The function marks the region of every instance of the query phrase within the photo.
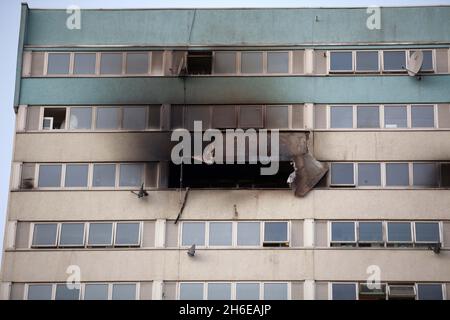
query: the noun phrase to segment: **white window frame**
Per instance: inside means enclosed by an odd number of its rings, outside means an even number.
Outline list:
[[[413,221],[414,236],[413,237],[414,243],[421,244],[442,244],[443,242],[443,230],[442,221],[433,221],[428,220],[426,221]],[[416,224],[418,223],[433,224],[437,224],[438,226],[438,238],[439,238],[438,242],[418,241],[417,238]]]
[[[102,77],[121,77],[125,75],[125,52],[123,51],[101,51],[99,57],[99,76]],[[121,54],[122,61],[121,68],[121,73],[117,74],[103,73],[101,71],[101,62],[103,58],[103,54],[113,54],[111,53]]]
[[[357,179],[358,175],[357,168],[358,167],[355,162],[331,162],[330,168],[329,181],[329,186],[332,187],[357,187]],[[353,184],[332,184],[332,178],[331,180],[332,170],[332,165],[335,164],[352,164],[353,166]]]
[[[413,222],[411,221],[394,221],[390,220],[392,221],[386,221],[386,244],[414,244],[414,237],[415,239],[414,233]],[[389,224],[391,223],[409,223],[410,225],[411,238],[410,241],[399,241],[389,240]]]
[[[46,282],[42,283],[27,283],[25,284],[24,293],[24,297],[23,295],[24,300],[29,300],[28,297],[29,287],[35,285],[46,285],[51,286],[51,296],[50,300],[55,300],[56,294],[56,285],[55,283],[51,283]]]
[[[355,51],[353,50],[329,50],[326,52],[327,56],[327,74],[347,74],[354,73],[355,71]],[[332,70],[331,67],[331,55],[334,53],[351,53],[352,66],[352,70]]]
[[[329,241],[328,242],[328,246],[331,248],[333,243],[340,244],[353,244],[357,245],[358,243],[358,238],[357,221],[349,220],[330,220],[332,221],[328,221],[328,237]],[[335,223],[349,223],[347,222],[353,223],[354,227],[354,241],[333,241],[332,234],[332,224]]]
[[[233,244],[234,244],[236,248],[259,248],[263,247],[263,229],[264,221],[246,220],[240,220],[234,222],[235,227],[233,229],[235,230],[233,238]],[[238,242],[238,224],[241,223],[258,223],[259,225],[259,244],[255,246],[256,245],[239,245]]]
[[[123,52],[124,56],[124,67],[123,71],[124,75],[128,76],[137,77],[143,76],[147,76],[151,75],[152,71],[152,62],[153,58],[152,51],[148,51],[144,50],[146,51],[125,51]],[[137,53],[146,53],[148,61],[147,72],[143,73],[127,73],[128,61],[128,54],[132,53],[130,54]]]
[[[35,179],[36,183],[35,185],[35,189],[40,190],[57,190],[62,188],[63,187],[63,183],[65,179],[65,164],[63,163],[36,163],[35,174]],[[39,186],[40,168],[42,166],[57,166],[61,167],[60,178],[59,186],[53,187],[43,187]]]
[[[115,235],[115,223],[110,221],[94,221],[96,222],[92,222],[88,223],[87,232],[86,247],[89,248],[99,248],[97,247],[104,248],[110,248],[114,247]],[[91,225],[93,225],[94,224],[111,224],[111,240],[109,244],[93,244],[89,243],[89,237],[91,229]]]
[[[409,124],[411,129],[423,131],[429,131],[433,130],[438,129],[438,109],[437,104],[427,103],[419,104],[421,103],[417,104],[409,104],[410,121]],[[412,108],[415,106],[424,106],[433,107],[433,126],[431,127],[413,127]]]
[[[69,111],[67,106],[41,106],[40,109],[39,124],[38,131],[51,132],[62,132],[67,131],[68,127],[68,121],[70,121],[70,118],[68,117],[69,113],[68,111]],[[45,109],[65,109],[65,113],[64,128],[60,129],[53,129],[54,118],[52,117],[45,117]],[[43,123],[45,119],[52,119],[51,124],[51,128],[49,129],[44,129]]]
[[[64,174],[63,173],[64,178],[62,182],[62,187],[60,188],[67,190],[85,190],[89,188],[90,184],[90,179],[92,167],[89,163],[65,163],[63,168]],[[88,171],[87,172],[87,178],[86,185],[81,187],[70,187],[66,186],[66,180],[67,166],[70,165],[79,165],[79,166],[83,165],[87,166]]]
[[[114,222],[113,229],[114,237],[114,241],[113,246],[116,247],[141,247],[142,243],[143,222],[139,221],[116,221],[118,222]],[[138,242],[134,244],[118,244],[117,241],[117,228],[118,224],[138,224]]]
[[[348,282],[328,282],[328,298],[329,300],[333,300],[333,284],[352,284],[355,286],[356,300],[359,300],[359,284],[356,282],[351,282],[346,281]],[[338,301],[340,300],[335,300]]]
[[[181,248],[189,248],[193,245],[184,245],[183,242],[183,232],[184,228],[183,227],[184,223],[203,223],[204,225],[204,243],[203,245],[195,244],[196,248],[207,248],[208,246],[208,240],[209,230],[208,223],[207,221],[187,220],[183,220],[185,221],[181,221],[178,234],[179,238],[178,241],[180,249]]]
[[[360,74],[376,73],[380,73],[381,71],[381,67],[380,50],[372,49],[362,50],[357,50],[359,49],[355,50],[353,55],[354,59],[354,65],[353,63],[354,68],[354,72]],[[378,69],[376,70],[358,70],[357,67],[357,53],[360,52],[376,52],[377,54],[378,60],[377,58],[378,64]]]
[[[208,232],[205,239],[207,249],[208,248],[231,248],[236,247],[235,235],[237,232],[237,230],[233,221],[209,221],[207,222],[208,226]],[[229,245],[212,245],[211,242],[211,233],[210,235],[211,229],[211,225],[212,223],[221,224],[230,224],[231,226],[231,244]]]
[[[71,76],[76,77],[87,77],[85,78],[92,77],[98,77],[99,75],[99,52],[91,51],[75,51],[74,53],[73,51],[72,63]],[[75,55],[77,54],[94,54],[95,56],[95,62],[94,73],[86,74],[75,74]]]
[[[109,163],[98,162],[100,163],[92,163],[92,177],[91,184],[90,184],[93,190],[113,190],[118,189],[119,172],[118,163],[113,163],[107,162]],[[95,165],[114,165],[115,167],[115,177],[114,186],[94,186],[94,179]]]
[[[28,247],[33,249],[36,248],[56,248],[58,247],[60,231],[59,223],[57,222],[32,222],[31,225],[31,231],[29,237],[29,245]],[[46,245],[37,245],[33,244],[34,237],[35,233],[35,226],[40,225],[45,225],[47,224],[52,224],[56,225],[56,235],[55,239],[54,244]]]
[[[389,130],[399,131],[409,129],[411,129],[410,112],[410,108],[408,108],[408,104],[381,104],[380,107],[380,125],[381,129],[385,130]],[[386,107],[405,107],[406,109],[406,127],[395,127],[390,128],[386,127],[386,116],[385,111]]]
[[[66,123],[67,123],[66,127],[66,131],[79,132],[89,132],[94,130],[94,107],[92,106],[68,106],[67,109],[67,119]],[[74,108],[86,108],[86,109],[90,108],[91,110],[91,127],[87,129],[74,129],[70,128],[70,121],[73,107]]]
[[[371,162],[356,162],[354,163],[356,168],[356,176],[355,187],[361,189],[378,189],[383,188],[383,171],[382,164],[383,163],[374,161],[376,162],[369,161]],[[369,186],[361,185],[359,183],[359,165],[362,164],[375,164],[379,165],[380,169],[380,184],[378,185],[367,185]]]
[[[361,243],[364,244],[383,244],[383,246],[386,242],[385,226],[382,220],[364,220],[360,221],[354,221],[356,222],[357,240],[357,244]],[[360,232],[359,234],[360,227],[360,223],[381,223],[381,235],[382,240],[380,241],[360,240]]]
[[[402,69],[388,70],[385,69],[384,58],[384,52],[392,52],[403,51],[405,55],[405,66],[407,69],[407,63],[408,59],[407,52],[409,50],[400,48],[396,49],[397,48],[393,49],[381,50],[381,58],[382,64],[381,69],[382,67],[382,73],[386,73],[390,74],[394,73],[406,73],[407,71],[406,69]]]
[[[290,221],[282,220],[267,220],[265,221],[261,221],[264,223],[261,223],[263,229],[261,235],[262,246],[265,247],[264,244],[286,244],[286,246],[279,247],[281,248],[285,248],[283,247],[289,248],[291,245],[291,225]],[[286,241],[266,241],[265,238],[265,227],[266,223],[286,223],[287,235],[286,233],[287,238]],[[272,246],[268,246],[265,248],[273,248]]]
[[[58,230],[59,228],[58,237],[58,248],[84,248],[86,247],[87,237],[87,225],[90,223],[81,221],[79,222],[73,221],[69,221],[67,222],[62,222],[58,223]],[[62,226],[64,224],[83,224],[83,242],[80,246],[80,244],[67,244],[63,245],[61,244]]]
[[[419,286],[422,285],[439,285],[441,286],[442,300],[447,300],[446,287],[444,283],[434,282],[422,282],[418,283],[415,283],[416,300],[420,300],[419,297]]]

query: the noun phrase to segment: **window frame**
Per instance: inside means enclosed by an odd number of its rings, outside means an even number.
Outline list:
[[[238,59],[238,51],[234,50],[213,50],[212,53],[212,57],[213,61],[212,66],[211,75],[218,75],[223,76],[238,75],[240,72],[240,59]],[[229,73],[220,73],[216,72],[215,68],[216,54],[218,52],[223,53],[221,52],[226,52],[231,53],[229,52],[234,52],[235,60],[235,64],[234,69],[235,67],[235,72]]]
[[[367,130],[369,129],[361,128],[357,128],[357,116],[356,105],[348,104],[327,104],[326,107],[326,114],[327,130],[338,131],[362,130]],[[334,107],[351,107],[352,109],[352,125],[351,127],[339,128],[332,127],[332,108]]]
[[[443,244],[443,228],[442,221],[425,220],[423,221],[413,221],[413,228],[414,232],[413,237],[414,244],[420,244],[418,245],[425,244],[430,244],[428,245],[437,244]],[[416,223],[435,224],[439,225],[438,226],[438,236],[439,240],[436,242],[422,241],[418,241],[417,238]]]
[[[99,54],[101,53],[94,51],[76,51],[72,52],[72,71],[70,75],[74,77],[98,77],[99,75],[100,66],[99,61]],[[95,56],[95,64],[94,73],[86,74],[76,74],[75,71],[75,55],[78,54],[94,54]]]
[[[417,282],[415,284],[416,300],[427,300],[425,299],[419,299],[419,286],[422,285],[439,285],[441,288],[442,300],[446,300],[450,297],[447,297],[446,291],[446,286],[450,285],[448,284],[446,285],[445,283],[433,282]],[[437,301],[439,301],[438,299]]]
[[[327,52],[326,50],[327,60],[327,73],[330,74],[349,74],[354,73],[355,69],[355,51],[353,50],[328,50]],[[331,55],[334,53],[351,53],[352,68],[349,70],[332,70],[331,67]]]
[[[62,169],[63,173],[62,174],[63,178],[62,185],[61,189],[68,190],[86,190],[90,189],[91,184],[90,181],[93,173],[91,171],[93,170],[93,166],[89,163],[63,163],[64,167]],[[80,166],[84,165],[87,166],[87,172],[86,185],[84,186],[78,186],[74,187],[70,186],[66,186],[67,169],[68,168],[66,167],[72,165],[76,165]]]
[[[128,51],[100,51],[98,56],[99,62],[98,60],[99,68],[99,76],[108,77],[121,77],[125,75],[126,75],[125,70],[125,66],[126,62],[125,57],[125,53]],[[105,54],[120,54],[121,56],[121,72],[117,74],[111,73],[102,73],[101,69],[103,56]]]
[[[69,77],[73,75],[74,63],[74,52],[62,51],[46,51],[44,55],[44,65],[43,76],[46,77],[53,77],[60,78]],[[52,54],[56,54],[60,55],[65,54],[69,54],[69,60],[68,73],[54,74],[50,74],[48,73],[49,61],[49,56]]]
[[[413,224],[415,224],[411,221],[395,220],[387,220],[386,223],[386,245],[393,244],[404,244],[413,245],[415,236],[414,235],[414,229]],[[409,223],[410,225],[410,231],[411,237],[410,241],[405,241],[389,240],[389,224],[392,223]]]
[[[113,247],[117,247],[121,248],[126,247],[141,247],[142,245],[142,241],[143,225],[142,221],[115,221],[113,227],[113,239],[114,237],[113,243]],[[138,224],[138,239],[137,243],[131,244],[118,244],[117,241],[117,228],[119,224]]]
[[[376,162],[369,161],[365,162],[355,162],[355,166],[356,176],[355,187],[361,189],[379,189],[384,187],[385,181],[386,179],[382,178],[384,177],[386,172],[382,167],[383,162]],[[380,176],[380,184],[378,185],[360,185],[359,180],[359,166],[360,164],[364,165],[365,164],[374,164],[379,166]]]
[[[30,300],[28,299],[29,293],[29,287],[35,285],[42,285],[51,286],[51,296],[50,300],[52,301],[55,300],[56,294],[56,285],[55,283],[51,283],[45,282],[41,283],[35,282],[37,283],[25,283],[24,294],[23,298],[25,299],[23,300]],[[42,301],[46,301],[44,300],[39,300]]]
[[[67,221],[63,222],[59,222],[58,225],[59,232],[58,233],[58,244],[57,248],[84,248],[86,247],[87,239],[87,231],[88,227],[86,226],[90,224],[89,222],[82,221],[78,222],[74,221]],[[61,242],[62,228],[63,224],[83,224],[83,239],[82,244],[61,244]]]
[[[264,74],[269,75],[275,75],[275,76],[279,75],[283,75],[292,74],[292,64],[293,60],[292,55],[292,50],[268,50],[263,52],[263,68]],[[268,69],[269,63],[268,59],[269,53],[287,53],[288,59],[288,69],[287,73],[283,72],[269,72]]]
[[[94,111],[95,107],[93,106],[69,106],[65,107],[67,108],[66,115],[67,113],[67,119],[66,123],[67,123],[65,131],[82,132],[90,132],[94,130],[95,125],[94,120],[95,122],[94,116],[95,112]],[[91,109],[91,127],[86,129],[74,129],[70,127],[70,123],[72,112],[72,108],[78,108],[78,109],[82,108]]]
[[[381,65],[380,50],[375,50],[377,49],[372,50],[370,49],[364,50],[360,50],[356,49],[355,51],[354,49],[354,72],[360,74],[376,73],[380,73],[381,71]],[[357,67],[357,53],[359,52],[376,52],[377,54],[378,69],[376,70],[358,70]]]
[[[386,241],[386,231],[385,224],[383,220],[357,220],[359,221],[354,221],[356,222],[357,236],[357,244],[361,243],[364,244],[383,244],[383,248]],[[360,232],[359,234],[360,228],[360,223],[381,223],[381,241],[369,240],[360,240]]]
[[[58,248],[60,231],[59,223],[57,222],[32,222],[30,225],[31,231],[29,235],[29,245],[28,247],[32,249],[49,248]],[[37,244],[37,245],[33,244],[34,237],[36,229],[34,228],[38,225],[44,225],[46,224],[52,224],[56,225],[56,227],[55,240],[53,244],[45,245],[41,245]]]
[[[355,300],[359,300],[359,286],[358,282],[354,282],[350,281],[341,282],[337,281],[339,282],[328,282],[328,299],[330,300],[334,300],[333,297],[333,284],[351,284],[355,286]],[[336,301],[344,301],[341,299],[336,299]]]
[[[88,223],[87,230],[86,248],[112,248],[114,247],[115,235],[115,222],[107,221],[94,221],[96,222],[92,222]],[[93,224],[111,224],[111,239],[110,243],[106,244],[98,244],[94,243],[94,244],[89,243],[89,238],[91,230],[91,225]]]
[[[331,244],[355,244],[355,247],[358,243],[358,234],[357,225],[358,221],[350,220],[329,220],[328,223],[328,239],[329,239],[328,243],[328,247],[331,247],[336,248]],[[353,223],[354,230],[354,241],[333,241],[333,237],[332,228],[333,223],[350,223],[348,222]]]
[[[405,56],[405,68],[407,68],[408,56],[407,57],[408,51],[408,49],[396,48],[392,48],[394,49],[384,49],[380,51],[382,51],[381,58],[381,73],[384,74],[396,74],[407,73],[407,70],[405,69],[390,69],[386,70],[385,68],[385,64],[384,53],[387,52],[394,52],[403,51]]]
[[[39,190],[56,190],[61,189],[64,187],[65,175],[65,163],[50,163],[46,162],[44,163],[36,163],[35,172],[35,181],[36,181],[34,189]],[[40,181],[40,178],[41,166],[57,166],[61,167],[60,173],[60,177],[59,186],[45,187],[43,187],[39,185]]]
[[[330,169],[330,174],[328,174],[329,186],[329,187],[333,188],[346,187],[359,188],[357,185],[357,176],[358,172],[357,171],[358,168],[357,167],[356,162],[331,162]],[[336,183],[332,184],[332,176],[331,178],[332,172],[332,165],[334,164],[352,164],[353,166],[353,183],[351,184],[338,184]]]
[[[68,106],[58,106],[54,105],[56,106],[40,106],[39,119],[39,123],[38,130],[28,130],[32,132],[34,131],[55,132],[60,132],[67,131],[68,129],[68,124],[70,120]],[[53,117],[45,117],[45,109],[65,109],[65,111],[64,128],[60,129],[53,129],[53,125],[54,119]],[[49,119],[51,118],[52,120],[52,128],[50,129],[44,129],[44,128],[43,124],[45,119]]]
[[[284,246],[276,247],[279,248],[287,248],[291,247],[291,221],[285,220],[266,220],[261,222],[264,222],[260,224],[262,225],[262,232],[260,236],[261,237],[262,247],[274,248],[272,247],[274,246],[264,246],[264,244],[278,244],[282,245],[285,244]],[[265,231],[266,233],[265,227],[266,223],[286,223],[286,230],[287,228],[286,236],[286,241],[266,241],[265,238]]]
[[[122,73],[127,76],[137,77],[142,76],[149,76],[152,74],[152,70],[153,56],[152,51],[149,51],[146,50],[142,51],[125,51],[123,52],[124,58],[123,56],[124,61],[122,65],[123,68]],[[128,66],[128,56],[131,52],[131,54],[138,53],[146,53],[147,55],[147,61],[148,65],[147,68],[147,72],[143,73],[129,73],[127,72]]]

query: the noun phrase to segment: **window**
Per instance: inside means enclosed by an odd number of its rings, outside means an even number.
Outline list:
[[[413,185],[415,186],[432,187],[436,187],[438,184],[438,169],[436,163],[413,163]]]
[[[352,52],[330,52],[330,71],[335,71],[339,72],[340,71],[352,71],[353,69],[352,56]]]
[[[239,300],[259,300],[260,298],[260,287],[259,283],[236,283],[236,299]]]
[[[139,245],[140,239],[139,234],[140,236],[140,223],[117,223],[116,230],[115,241],[115,245],[126,246],[134,246]]]
[[[389,285],[388,288],[388,296],[389,300],[415,300],[416,294],[415,286],[413,285]]]
[[[419,243],[439,243],[440,241],[440,232],[439,223],[435,222],[415,222],[415,241]]]
[[[80,290],[79,285],[74,285],[74,288],[69,288],[67,284],[63,283],[65,284],[57,284],[56,287],[56,291],[55,300],[79,300],[80,298]]]
[[[262,106],[240,106],[239,111],[239,124],[240,128],[262,128],[263,126],[263,113]]]
[[[358,230],[359,234],[359,239],[358,237],[359,242],[372,243],[378,243],[383,242],[383,227],[382,222],[359,222],[359,226]]]
[[[364,72],[365,71],[379,71],[378,51],[356,51],[356,70]]]
[[[236,128],[236,111],[235,113],[236,107],[234,106],[213,106],[213,122],[212,127],[217,129]]]
[[[410,222],[388,222],[387,225],[388,229],[387,234],[387,238],[388,242],[401,243],[411,243],[412,241],[411,224]]]
[[[147,122],[146,117],[147,108],[145,107],[124,107],[123,110],[123,129],[134,130],[144,130],[146,127]]]
[[[218,74],[232,74],[236,73],[236,52],[231,52],[223,51],[221,52],[215,52],[214,59],[214,72]]]
[[[201,222],[183,222],[182,227],[182,246],[190,246],[194,244],[198,246],[204,246],[205,244],[205,223]]]
[[[413,128],[433,128],[434,126],[434,106],[432,105],[412,105],[411,108],[411,124]]]
[[[357,106],[357,127],[360,128],[378,128],[380,127],[379,118],[379,107],[377,106]]]
[[[193,75],[200,75],[211,74],[212,66],[212,51],[189,51],[187,57],[187,70],[188,74]]]
[[[209,225],[209,245],[214,246],[231,246],[232,244],[232,223],[230,222],[210,222]]]
[[[441,172],[440,177],[441,187],[450,187],[450,163],[441,163]]]
[[[289,53],[287,52],[267,52],[267,73],[289,73]]]
[[[381,177],[380,164],[378,163],[359,163],[358,166],[358,186],[380,186],[381,184]]]
[[[119,116],[120,108],[114,107],[98,107],[97,110],[96,128],[99,129],[118,129],[119,125]]]
[[[332,300],[356,300],[357,298],[356,288],[356,284],[352,283],[332,283]]]
[[[122,53],[102,53],[101,56],[100,73],[102,74],[106,74],[115,75],[122,74]]]
[[[240,246],[259,246],[260,244],[260,223],[258,222],[238,222],[237,225],[237,245]]]
[[[353,222],[332,222],[331,225],[331,242],[340,243],[352,243],[356,241],[355,230],[355,223]]]
[[[70,58],[70,54],[68,53],[49,53],[48,56],[48,61],[47,74],[51,75],[55,75],[68,74],[69,72]]]
[[[417,284],[418,301],[419,300],[443,300],[443,294],[442,285],[440,284]]]
[[[116,165],[114,164],[94,164],[93,175],[93,186],[96,187],[115,187]]]
[[[406,60],[405,51],[384,51],[383,54],[384,66],[384,70],[387,71],[403,71],[406,65]]]
[[[193,131],[194,129],[194,121],[200,121],[202,130],[207,130],[210,126],[210,108],[205,106],[199,106],[191,105],[193,106],[188,106],[185,110],[186,117],[185,122],[187,129]]]
[[[59,245],[62,246],[83,246],[84,244],[84,223],[62,223],[61,226],[60,238]]]
[[[406,128],[407,126],[407,107],[403,105],[404,106],[385,106],[384,108],[385,124],[385,128],[389,129],[396,128]]]
[[[150,106],[148,110],[149,116],[148,128],[151,129],[160,129],[161,106],[159,105],[155,106]]]
[[[287,300],[288,298],[288,288],[287,283],[264,283],[264,300]]]
[[[331,106],[330,109],[330,127],[333,128],[353,128],[353,107],[351,106]]]
[[[113,284],[112,291],[112,300],[135,300],[136,298],[136,284]]]
[[[149,53],[147,52],[137,52],[135,53],[127,53],[126,57],[126,73],[129,74],[148,74],[149,72]]]
[[[84,291],[84,300],[108,300],[108,284],[85,284]]]
[[[331,166],[331,185],[354,185],[354,167],[353,163],[332,163]]]
[[[264,246],[288,246],[288,222],[264,222]]]
[[[34,225],[34,230],[33,235],[32,246],[41,247],[47,247],[56,246],[57,228],[57,224],[55,223],[40,223]]]
[[[143,175],[144,165],[142,164],[121,164],[120,167],[120,179],[119,183],[120,187],[137,187],[142,185],[143,181]]]
[[[370,287],[366,284],[364,283],[360,283],[359,288],[359,300],[386,300],[386,284],[379,284],[379,287]]]
[[[88,107],[71,107],[70,112],[70,121],[69,123],[70,129],[91,129],[92,125],[92,108]]]
[[[93,246],[108,246],[112,245],[112,223],[90,223],[89,228],[89,232],[88,245]]]
[[[52,298],[52,285],[50,284],[32,284],[28,285],[28,290],[27,299],[30,300],[51,300]]]
[[[278,129],[289,128],[289,107],[287,106],[267,106],[266,109],[266,125],[265,127],[269,129]]]
[[[231,283],[208,283],[207,296],[208,300],[231,300]]]
[[[89,166],[86,164],[67,164],[66,166],[65,177],[65,187],[85,187],[87,186],[88,174],[88,170]]]
[[[75,53],[74,56],[74,74],[79,75],[86,75],[91,74],[91,75],[95,74],[96,68],[96,53]]]
[[[261,52],[242,52],[241,55],[241,73],[246,74],[251,74],[262,73],[263,71],[263,53]]]
[[[409,184],[409,167],[408,163],[386,163],[386,186],[408,186]]]
[[[38,186],[41,187],[60,187],[61,185],[61,172],[62,166],[60,165],[39,165],[39,179]]]
[[[180,289],[179,296],[180,300],[203,300],[203,283],[180,283]]]
[[[422,50],[423,54],[423,61],[421,69],[421,71],[433,71],[433,59],[432,50]],[[410,56],[411,56],[416,52],[412,50],[411,52],[410,50]]]
[[[62,130],[66,128],[66,108],[44,108],[43,126],[43,130]]]

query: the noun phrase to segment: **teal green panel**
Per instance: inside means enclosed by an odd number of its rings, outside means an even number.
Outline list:
[[[381,8],[381,30],[369,30],[366,26],[368,15],[365,8],[279,9],[223,9],[133,10],[81,10],[81,30],[70,30],[66,28],[66,20],[69,15],[63,10],[30,10],[28,19],[29,29],[26,45],[152,45],[173,46],[180,45],[294,45],[321,43],[422,42],[426,43],[441,42],[450,42],[450,7],[409,7],[405,8]]]
[[[298,103],[308,102],[321,103],[450,103],[450,74],[440,76],[425,76],[420,82],[414,78],[405,76],[293,77],[192,77],[186,79],[186,94],[184,95],[183,79],[172,77],[112,78],[23,78],[20,104],[36,105],[107,104],[148,104],[152,103],[189,104]]]

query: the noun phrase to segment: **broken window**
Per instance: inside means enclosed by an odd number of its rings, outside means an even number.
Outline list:
[[[386,106],[384,107],[385,127],[386,129],[399,128],[406,128],[407,126],[407,108],[404,104],[403,106]]]
[[[70,59],[70,54],[68,53],[49,53],[48,55],[48,59],[47,74],[50,75],[58,75],[67,74],[69,73]]]
[[[90,75],[95,74],[96,70],[96,53],[75,53],[74,56],[74,74],[79,75],[92,74]]]
[[[332,291],[332,300],[356,300],[357,298],[357,287],[355,283],[332,283],[331,289]]]
[[[219,74],[235,74],[236,72],[236,52],[230,51],[219,51],[214,53],[214,73]]]
[[[263,246],[289,246],[288,231],[288,222],[264,222],[264,241]]]
[[[187,55],[187,70],[188,74],[193,75],[202,75],[211,74],[212,66],[212,51],[189,51]]]
[[[43,130],[61,130],[66,128],[66,108],[44,108],[44,114],[42,126]]]

